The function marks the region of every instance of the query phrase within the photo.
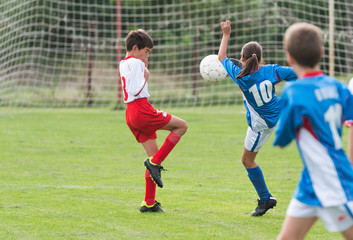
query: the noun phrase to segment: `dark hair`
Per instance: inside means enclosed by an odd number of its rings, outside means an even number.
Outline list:
[[[247,43],[243,46],[241,55],[245,61],[246,65],[236,77],[238,79],[251,74],[253,73],[257,70],[262,57],[262,48],[260,44],[257,42],[253,41]]]
[[[137,45],[138,49],[142,49],[146,47],[153,48],[154,44],[152,39],[145,30],[141,29],[137,29],[137,30],[130,31],[126,39],[126,49],[127,51],[131,51],[134,45]]]
[[[287,29],[285,33],[284,40],[284,47],[286,51],[290,54],[299,65],[312,68],[318,64],[321,60],[323,44],[322,45],[321,29],[311,24],[305,23],[303,22],[294,24]]]

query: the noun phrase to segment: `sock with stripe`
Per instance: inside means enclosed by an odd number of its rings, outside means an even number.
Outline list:
[[[247,172],[248,172],[248,176],[253,185],[254,186],[261,201],[265,202],[269,200],[271,194],[270,193],[267,188],[263,174],[261,169],[259,165],[257,167],[253,168],[246,168]]]

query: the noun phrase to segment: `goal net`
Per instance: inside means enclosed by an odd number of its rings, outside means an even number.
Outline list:
[[[243,102],[241,92],[229,77],[215,84],[204,82],[199,73],[199,64],[203,57],[210,54],[217,54],[221,36],[220,22],[229,19],[232,23],[232,33],[228,50],[228,57],[239,58],[241,48],[247,41],[258,41],[263,47],[263,56],[265,63],[286,65],[282,41],[283,32],[290,24],[301,21],[313,23],[323,29],[323,36],[326,52],[321,66],[327,75],[334,62],[333,74],[345,81],[352,77],[353,69],[353,4],[351,0],[333,1],[334,8],[330,10],[328,0],[303,0],[299,1],[283,0],[193,0],[189,1],[167,0],[1,0],[0,8],[0,106],[69,107],[94,106],[124,106],[117,63],[126,55],[124,40],[129,31],[138,28],[144,29],[154,38],[155,46],[150,55],[149,65],[150,75],[149,82],[150,102],[157,107],[229,105]],[[335,56],[330,60],[329,46]]]

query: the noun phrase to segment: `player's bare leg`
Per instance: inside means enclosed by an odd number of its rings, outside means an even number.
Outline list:
[[[241,160],[245,168],[254,168],[258,166],[258,165],[255,161],[256,156],[258,152],[254,152],[248,151],[245,147],[243,150],[242,158]]]
[[[348,240],[352,240],[353,238],[353,227],[348,228],[345,232],[344,230],[342,233],[343,237]]]
[[[158,151],[158,149],[157,140],[155,139],[150,139],[146,141],[142,143],[141,143],[145,150],[148,157],[155,155]]]
[[[299,218],[287,216],[286,217],[282,227],[281,231],[277,238],[277,240],[302,240],[315,222],[316,222],[317,218],[318,217],[303,218]]]
[[[167,124],[160,130],[168,130],[175,133],[176,134],[180,137],[182,137],[186,132],[188,128],[187,122],[186,121],[182,119],[172,115],[172,117],[168,124]]]
[[[353,240],[353,226],[343,232],[342,233],[343,237],[348,240]]]

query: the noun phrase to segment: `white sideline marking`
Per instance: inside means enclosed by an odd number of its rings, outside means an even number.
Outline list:
[[[132,189],[139,190],[139,191],[145,187],[121,186],[91,186],[69,185],[45,185],[29,186],[25,186],[12,184],[8,184],[6,185],[0,185],[0,189],[39,189],[51,188],[56,189]],[[227,192],[240,193],[244,190],[240,190],[235,187],[233,188],[217,188],[217,191],[216,189],[207,187],[203,186],[201,187],[197,186],[193,186],[195,187],[181,188],[167,188],[162,190],[165,191],[189,191],[187,190],[193,191],[197,190],[201,191],[212,192]],[[274,193],[279,192],[293,193],[293,190],[279,190],[277,189]]]
[[[4,189],[8,188],[9,189],[41,189],[46,188],[65,189],[115,189],[128,188],[128,187],[123,186],[119,187],[109,186],[89,186],[71,185],[43,185],[31,186],[13,185],[5,185],[4,187],[0,187],[0,188]],[[129,188],[133,188],[134,187],[129,187]]]

